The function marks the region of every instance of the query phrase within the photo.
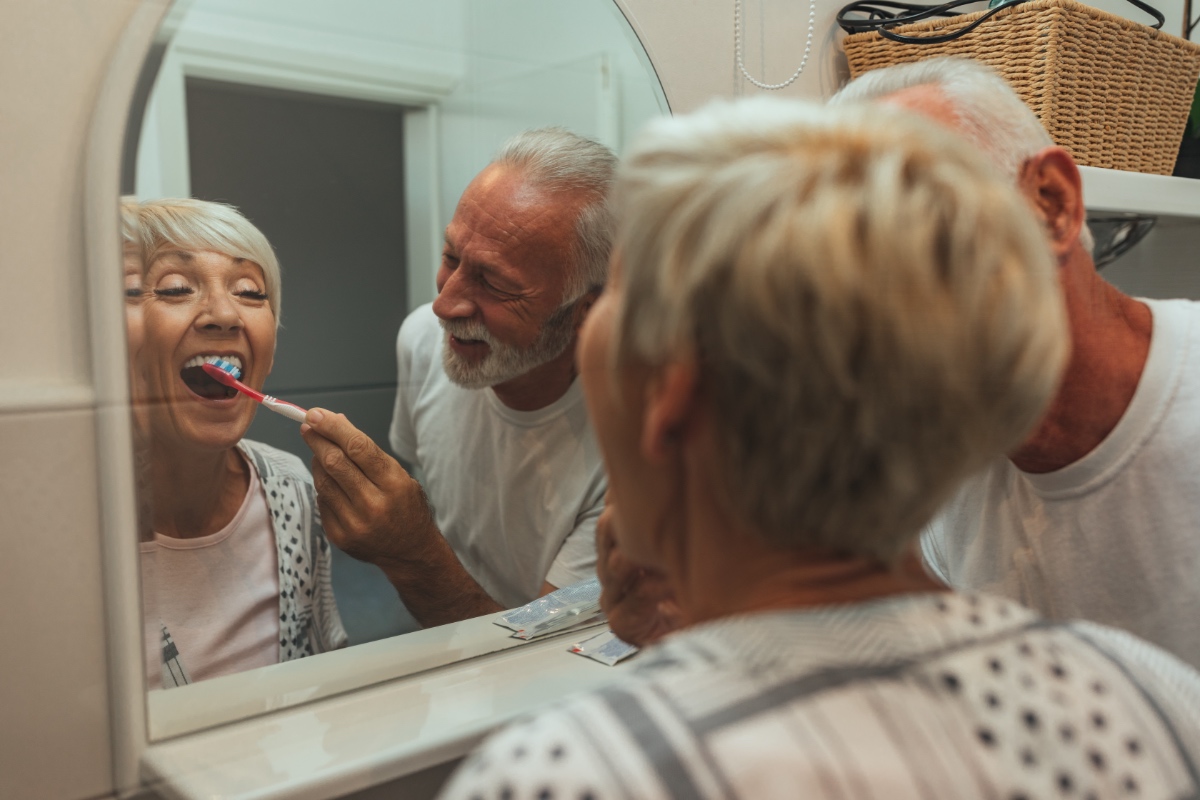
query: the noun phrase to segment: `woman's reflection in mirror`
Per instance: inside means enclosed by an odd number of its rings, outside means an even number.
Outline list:
[[[296,456],[244,438],[258,404],[209,378],[200,365],[218,357],[240,366],[243,382],[260,390],[272,367],[279,319],[281,288],[279,265],[267,238],[232,206],[199,200],[181,199],[124,203],[126,305],[134,418],[152,503],[148,516],[152,531],[140,545],[148,687],[169,687],[298,658],[343,646],[347,642],[330,584],[330,552],[315,505],[311,476]]]

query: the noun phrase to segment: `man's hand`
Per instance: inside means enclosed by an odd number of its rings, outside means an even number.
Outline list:
[[[351,424],[344,415],[313,409],[300,431],[313,452],[312,471],[324,528],[330,541],[347,554],[385,569],[419,557],[420,551],[428,546],[429,537],[438,533],[421,487],[396,460],[385,453],[368,437]]]
[[[314,453],[312,469],[323,526],[331,543],[353,557],[380,567],[412,615],[426,628],[503,610],[466,571],[438,529],[421,486],[400,465],[342,415],[312,408],[300,432]]]
[[[614,506],[606,502],[606,507],[597,521],[596,530],[597,560],[597,574],[602,585],[601,603],[611,629],[622,640],[640,647],[647,646],[683,625],[683,617],[664,576],[657,571],[639,566],[628,559],[619,548],[614,530],[617,523]]]

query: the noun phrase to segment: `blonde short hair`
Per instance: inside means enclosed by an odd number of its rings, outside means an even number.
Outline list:
[[[136,198],[129,196],[122,196],[120,204],[121,228],[123,251],[128,252],[135,252],[141,256],[142,240],[137,210],[138,204]]]
[[[263,272],[266,291],[277,326],[281,320],[281,270],[273,249],[263,233],[230,204],[188,198],[139,201],[125,199],[122,203],[123,236],[128,244],[132,236],[138,236],[146,270],[165,252],[180,250],[217,252],[233,258],[243,259],[258,265]]]
[[[711,406],[731,510],[779,547],[818,549],[893,561],[965,475],[1009,450],[1031,429],[1054,392],[1067,351],[1065,319],[1048,246],[1025,201],[959,139],[912,115],[886,108],[825,108],[786,101],[759,99],[714,105],[692,115],[655,121],[639,136],[617,174],[618,252],[623,271],[614,341],[614,363],[694,360],[700,372],[701,395]]]

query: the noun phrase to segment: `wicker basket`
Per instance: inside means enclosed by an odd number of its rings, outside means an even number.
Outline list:
[[[1037,115],[1056,143],[1064,147],[1083,165],[1159,174],[1172,173],[1200,69],[1200,46],[1072,0],[1033,0],[1001,11],[961,38],[938,44],[905,44],[888,40],[873,32],[853,34],[842,40],[852,76],[887,66],[941,56],[965,56],[983,62],[1002,75]],[[933,31],[946,32],[976,19],[985,11],[947,19],[930,20],[894,28],[897,33],[919,35]]]

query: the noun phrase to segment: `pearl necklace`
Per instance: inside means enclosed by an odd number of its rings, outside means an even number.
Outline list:
[[[736,65],[746,79],[759,88],[767,90],[777,90],[787,87],[799,77],[805,68],[812,48],[815,26],[815,6],[816,0],[810,0],[810,4],[807,37],[803,56],[799,67],[791,77],[782,83],[772,84],[761,82],[750,75],[744,65],[742,47],[742,0],[735,0],[735,17],[734,24]]]

